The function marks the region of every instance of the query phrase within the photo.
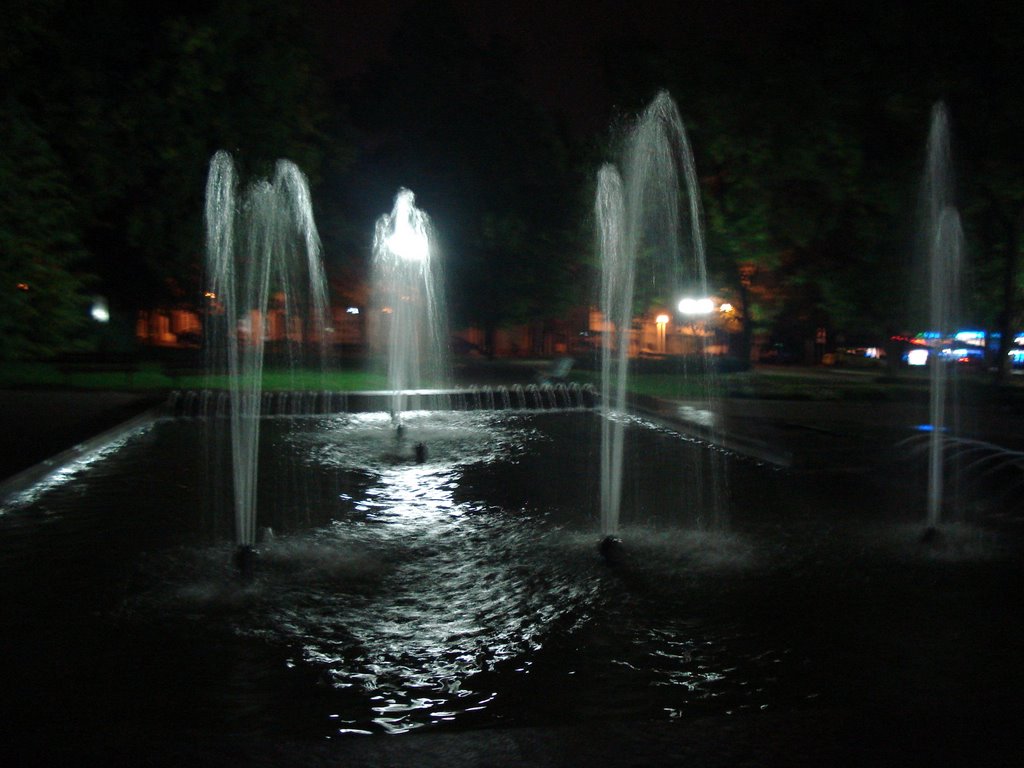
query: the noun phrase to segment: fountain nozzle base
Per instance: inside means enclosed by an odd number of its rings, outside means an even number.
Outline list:
[[[621,563],[625,557],[625,550],[621,539],[612,535],[607,535],[600,541],[598,549],[600,554],[607,564],[614,565]]]
[[[250,545],[239,545],[236,550],[234,556],[234,564],[238,571],[240,578],[246,582],[251,581],[254,575],[256,561],[258,553],[254,547]]]
[[[922,544],[933,546],[941,545],[943,541],[943,536],[940,530],[935,526],[928,526],[924,531],[919,541]]]

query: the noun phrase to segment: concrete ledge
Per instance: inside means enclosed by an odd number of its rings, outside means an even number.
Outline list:
[[[52,456],[0,482],[0,504],[7,504],[17,496],[73,462],[88,456],[116,441],[147,427],[163,414],[165,405],[161,404]]]
[[[649,396],[633,396],[630,403],[632,409],[637,413],[661,426],[688,437],[706,442],[741,455],[781,468],[789,468],[793,466],[793,456],[790,451],[762,440],[729,430],[724,424],[710,424],[702,423],[698,420],[685,418],[680,415],[680,404]]]

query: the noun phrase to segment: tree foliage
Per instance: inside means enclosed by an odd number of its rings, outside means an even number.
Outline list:
[[[291,158],[316,182],[329,155],[323,128],[329,117],[314,31],[295,6],[278,0],[156,3],[142,4],[113,0],[85,4],[59,0],[15,1],[0,60],[5,82],[12,85],[3,111],[23,113],[63,174],[62,199],[70,214],[61,217],[62,239],[80,243],[87,267],[99,277],[96,290],[111,296],[112,304],[128,312],[139,306],[193,301],[200,277],[202,196],[208,163],[216,149],[230,149],[252,173],[264,173],[278,157]],[[25,198],[13,206],[32,206]]]
[[[541,108],[518,74],[522,52],[500,37],[483,43],[469,34],[446,2],[414,3],[400,15],[388,55],[358,87],[329,88],[330,33],[285,0],[179,0],[142,4],[119,0],[10,0],[0,30],[0,100],[4,296],[13,317],[53,319],[52,337],[36,345],[10,341],[7,354],[56,349],[71,332],[86,290],[108,294],[124,311],[158,302],[190,301],[198,285],[203,181],[213,151],[229,149],[247,175],[265,175],[279,156],[293,160],[309,175],[330,268],[343,283],[359,279],[359,259],[340,260],[342,251],[368,257],[372,223],[404,185],[435,220],[454,283],[450,294],[456,319],[491,327],[556,315],[568,302],[586,297],[591,238],[585,223],[600,152],[584,158],[553,115]],[[822,324],[850,339],[908,327],[910,295],[924,281],[913,260],[917,197],[930,107],[942,98],[951,114],[960,206],[968,239],[968,319],[1007,330],[1024,325],[1020,252],[1024,219],[1024,150],[1016,132],[1024,120],[1024,98],[1017,85],[1024,75],[1024,5],[994,2],[984,14],[958,3],[923,9],[919,3],[863,3],[840,16],[821,4],[692,3],[672,45],[620,34],[605,46],[606,85],[625,116],[639,111],[660,88],[668,88],[678,102],[693,144],[704,194],[711,274],[719,291],[745,295],[748,328],[802,340]],[[10,282],[45,256],[46,265],[31,297],[10,292]],[[47,314],[30,304],[44,295],[41,280],[47,284]]]
[[[70,203],[66,176],[59,160],[33,123],[14,105],[8,104],[0,114],[0,141],[6,150],[0,154],[0,359],[47,356],[73,343],[86,318],[85,279],[74,271],[80,264],[83,254],[74,223],[75,213]]]
[[[936,101],[945,100],[952,115],[960,208],[968,234],[970,274],[967,316],[991,326],[997,315],[1014,315],[1019,324],[1020,278],[1008,277],[1023,225],[1020,144],[1015,135],[1024,107],[1017,85],[1024,68],[1018,45],[1024,16],[1019,6],[1002,5],[985,15],[959,5],[924,10],[913,4],[864,4],[841,16],[810,5],[747,9],[724,24],[722,15],[693,18],[685,38],[671,48],[632,40],[608,42],[605,65],[618,102],[634,106],[664,86],[675,95],[692,136],[705,195],[711,267],[722,288],[740,289],[740,266],[750,280],[750,319],[760,330],[806,340],[822,325],[846,337],[881,337],[888,331],[909,326],[912,296],[926,280],[914,262],[917,187],[920,183],[930,111]]]

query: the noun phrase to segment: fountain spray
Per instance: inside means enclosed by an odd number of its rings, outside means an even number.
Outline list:
[[[236,564],[242,576],[251,576],[256,553],[256,501],[263,374],[266,345],[272,335],[280,342],[287,360],[280,361],[293,370],[302,360],[293,356],[293,348],[314,347],[322,363],[327,337],[328,302],[324,270],[307,181],[295,164],[285,160],[278,161],[272,181],[260,180],[239,195],[234,163],[228,153],[220,151],[212,159],[207,182],[205,218],[207,238],[205,295],[211,300],[207,325],[208,372],[227,377],[230,396],[230,440],[236,543]]]

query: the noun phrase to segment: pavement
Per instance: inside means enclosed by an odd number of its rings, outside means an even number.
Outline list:
[[[729,398],[719,401],[714,417],[709,413],[706,404],[693,401],[657,401],[647,407],[648,413],[698,437],[704,437],[735,451],[780,467],[804,471],[841,468],[848,472],[867,471],[885,461],[900,443],[925,438],[921,427],[930,421],[927,403],[908,402],[862,402]],[[999,404],[981,404],[959,409],[956,434],[1014,450],[1024,450],[1024,413]]]

